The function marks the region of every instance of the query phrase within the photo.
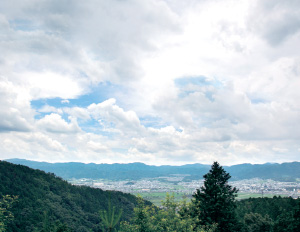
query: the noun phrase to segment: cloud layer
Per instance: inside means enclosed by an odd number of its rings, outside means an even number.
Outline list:
[[[297,0],[258,1],[243,0],[185,1],[152,0],[144,2],[136,0],[116,1],[58,1],[14,0],[3,3],[0,10],[0,106],[0,159],[15,157],[55,162],[70,161],[95,162],[142,162],[158,165],[162,164],[209,163],[215,160],[227,165],[247,162],[254,163],[300,161],[300,91],[300,58],[299,54],[300,34],[300,6]]]

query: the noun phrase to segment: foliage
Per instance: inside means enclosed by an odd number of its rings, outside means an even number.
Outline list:
[[[253,198],[245,199],[236,202],[237,207],[236,211],[239,218],[239,220],[244,220],[243,219],[246,214],[255,213],[261,214],[262,216],[269,215],[270,218],[274,221],[276,221],[279,216],[287,212],[292,212],[295,207],[297,206],[297,201],[299,201],[289,197],[279,197],[275,196],[272,198]]]
[[[116,209],[114,205],[112,208],[111,203],[111,199],[109,199],[108,204],[108,210],[101,210],[99,213],[103,223],[104,223],[104,227],[106,228],[108,232],[111,232],[115,230],[115,228],[120,221],[121,216],[123,211],[121,210],[117,213],[116,214]]]
[[[16,196],[4,195],[0,201],[0,232],[6,231],[5,230],[7,226],[7,222],[8,223],[13,220],[14,216],[12,212],[10,210],[12,206],[13,203],[16,202],[16,201],[18,197]]]
[[[294,209],[294,213],[293,217],[294,221],[294,231],[298,231],[299,232],[300,230],[300,200],[298,197],[298,201],[296,207]]]
[[[273,222],[271,218],[267,215],[263,217],[261,214],[253,213],[249,213],[251,214],[246,214],[244,218],[244,222],[245,226],[244,229],[246,232],[272,232],[273,224]]]
[[[174,195],[167,194],[165,199],[162,203],[162,208],[158,208],[154,206],[145,206],[144,202],[142,198],[139,199],[139,203],[135,210],[135,216],[133,222],[122,222],[121,225],[120,231],[125,232],[166,232],[164,231],[173,232],[190,232],[194,231],[203,232],[213,232],[215,229],[215,225],[208,228],[202,227],[196,228],[196,225],[194,219],[190,217],[189,212],[188,214],[190,205],[185,200],[179,203],[174,201]]]
[[[113,191],[104,191],[82,186],[73,186],[52,174],[5,162],[0,162],[0,195],[4,197],[0,201],[0,231],[66,232],[75,231],[104,231],[103,226],[109,231],[115,230],[126,232],[159,232],[164,231],[175,232],[189,232],[196,231],[201,232],[226,231],[257,232],[261,231],[288,232],[300,231],[300,199],[276,197],[270,198],[252,198],[239,201],[235,201],[237,190],[228,184],[229,175],[216,161],[212,166],[210,171],[205,176],[204,186],[197,190],[193,197],[192,202],[183,201],[177,202],[173,194],[167,194],[161,208],[156,207],[150,203],[132,195]],[[16,197],[11,195],[18,195],[18,201]]]
[[[274,232],[290,232],[294,231],[294,222],[293,213],[292,211],[290,212],[286,212],[279,215],[275,223],[273,228]]]
[[[42,229],[35,228],[34,231],[35,232],[71,232],[71,230],[66,224],[62,224],[62,223],[58,221],[55,223],[53,223],[50,219],[48,212],[44,211],[43,216],[43,218]]]
[[[236,188],[232,188],[228,183],[230,176],[219,164],[218,162],[214,162],[212,166],[210,171],[204,176],[204,185],[193,194],[192,205],[193,209],[192,212],[192,216],[198,219],[197,225],[204,225],[209,226],[217,223],[217,231],[233,231],[236,226],[237,222],[235,214],[235,198],[237,195],[238,190]]]
[[[253,228],[261,228],[265,225],[269,224],[272,227],[268,230],[264,229],[259,230],[262,231],[287,232],[299,231],[299,213],[300,199],[293,199],[289,197],[284,197],[284,198],[276,196],[272,198],[252,198],[243,200],[236,202],[237,206],[237,210],[236,211],[239,218],[244,224],[244,231],[250,231],[249,226]]]
[[[110,194],[112,205],[116,205],[124,211],[120,220],[130,220],[134,214],[133,209],[137,203],[137,198],[132,195],[114,191],[105,191],[84,186],[74,186],[50,173],[46,174],[44,171],[36,170],[20,165],[16,165],[6,162],[0,161],[0,195],[17,195],[18,199],[9,210],[14,216],[14,220],[7,222],[7,231],[20,231],[25,232],[40,231],[48,224],[53,231],[60,229],[63,232],[63,227],[67,227],[72,231],[101,231],[102,224],[99,221],[99,210],[105,210]],[[47,212],[46,219],[44,212]]]
[[[277,232],[285,232],[289,231],[298,232],[300,231],[300,199],[298,198],[295,206],[292,211],[286,212],[280,215],[279,216],[274,227],[274,231]]]

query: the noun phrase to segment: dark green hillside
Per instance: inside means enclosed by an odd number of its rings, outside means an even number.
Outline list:
[[[274,197],[272,198],[252,198],[239,201],[236,202],[237,206],[236,212],[239,220],[241,222],[244,224],[244,231],[261,231],[266,232],[270,231],[275,232],[300,232],[300,199],[285,198],[279,197]]]
[[[295,199],[288,197],[278,197],[276,196],[272,198],[252,198],[246,199],[239,201],[235,202],[237,203],[237,208],[238,216],[243,217],[245,214],[256,213],[261,215],[264,216],[268,215],[273,221],[276,221],[280,215],[285,213],[292,212],[297,206],[300,202],[300,199]]]
[[[133,213],[133,209],[136,204],[136,197],[132,195],[114,191],[110,192],[83,186],[73,186],[55,175],[32,169],[25,166],[12,164],[4,161],[0,161],[0,196],[7,195],[18,195],[18,200],[14,204],[12,210],[15,218],[11,224],[9,224],[8,231],[41,231],[43,224],[47,223],[53,226],[58,223],[67,225],[73,231],[100,231],[100,224],[99,210],[106,209],[108,204],[109,198],[111,198],[111,203],[118,209],[122,208],[123,212],[122,220],[129,220]]]

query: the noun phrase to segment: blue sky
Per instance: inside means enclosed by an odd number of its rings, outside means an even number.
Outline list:
[[[225,165],[244,163],[287,162],[300,161],[300,58],[299,54],[300,34],[300,2],[293,0],[240,0],[197,0],[177,1],[160,0],[140,1],[136,0],[124,1],[64,1],[11,0],[2,2],[0,12],[0,118],[0,159],[17,158],[53,162],[73,161],[103,163],[119,163],[142,162],[156,165],[198,163],[209,164],[216,160]]]

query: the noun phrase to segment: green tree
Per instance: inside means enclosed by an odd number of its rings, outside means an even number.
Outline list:
[[[298,197],[297,202],[297,204],[294,211],[294,218],[293,216],[294,222],[294,231],[298,231],[299,232],[300,230],[300,200]]]
[[[202,226],[197,228],[196,227],[195,219],[190,217],[189,211],[190,206],[185,201],[181,202],[176,202],[173,195],[167,194],[165,199],[162,203],[162,208],[160,209],[154,206],[145,206],[143,198],[139,198],[139,203],[137,208],[135,208],[135,217],[132,223],[126,222],[121,223],[120,231],[125,232],[191,232],[195,231],[200,232],[215,232],[215,225],[207,227]]]
[[[217,224],[217,228],[216,231],[224,232],[235,231],[238,223],[236,218],[235,211],[236,206],[235,202],[235,198],[237,195],[238,190],[229,185],[228,181],[231,177],[219,164],[218,162],[214,162],[209,172],[203,176],[204,178],[204,185],[193,194],[192,203],[193,205],[192,216],[197,218],[198,220],[197,224],[200,225],[210,226],[211,225]]]
[[[42,228],[41,232],[49,232],[54,231],[53,228],[53,226],[50,221],[49,216],[47,211],[44,211],[43,214],[43,230]]]
[[[251,214],[246,214],[244,218],[244,224],[245,226],[244,231],[249,232],[272,232],[273,230],[273,222],[269,215],[265,215],[264,218],[261,214],[255,213],[249,213]]]
[[[152,220],[150,211],[153,211],[153,207],[145,206],[144,201],[141,197],[142,196],[138,196],[138,200],[137,198],[138,203],[137,207],[134,208],[134,217],[132,223],[126,222],[121,222],[121,224],[120,231],[125,232],[146,232],[155,231],[151,228],[151,224],[152,225],[150,220]]]
[[[35,228],[34,232],[71,232],[70,228],[65,224],[60,222],[60,221],[53,222],[53,219],[52,221],[48,211],[44,211],[43,214],[43,218],[42,229]]]
[[[13,203],[17,200],[17,196],[15,196],[5,195],[5,197],[4,195],[0,201],[0,232],[2,232],[6,230],[6,224],[13,220],[14,217],[10,209],[11,208]]]
[[[115,230],[115,228],[119,222],[122,215],[122,210],[120,210],[117,214],[115,206],[112,207],[111,204],[111,199],[109,199],[108,204],[108,209],[107,211],[105,210],[100,211],[100,217],[105,226],[107,230],[107,232],[111,232]]]
[[[278,217],[275,223],[273,228],[274,232],[289,232],[294,231],[294,226],[295,222],[294,220],[293,213],[292,211],[290,212],[285,212],[278,216]]]

